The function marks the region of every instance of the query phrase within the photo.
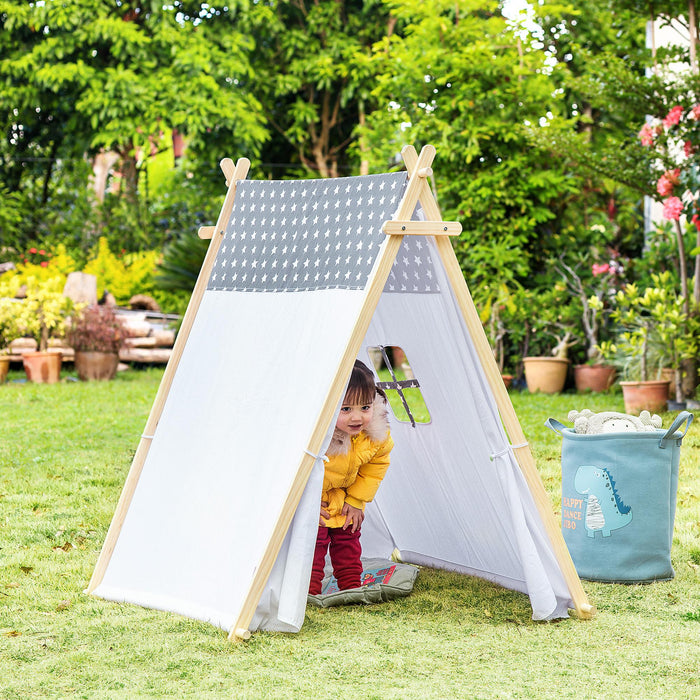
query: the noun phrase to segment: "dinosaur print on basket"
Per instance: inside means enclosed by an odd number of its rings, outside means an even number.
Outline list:
[[[601,531],[603,537],[611,537],[611,531],[627,526],[632,520],[632,510],[630,506],[625,505],[617,492],[614,481],[610,473],[605,468],[584,465],[578,468],[574,480],[574,486],[577,492],[586,497],[586,505],[584,522],[588,537],[594,538],[597,531]]]

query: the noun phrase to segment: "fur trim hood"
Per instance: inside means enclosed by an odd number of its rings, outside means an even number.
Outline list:
[[[373,417],[368,425],[363,431],[368,438],[373,442],[381,443],[385,441],[389,434],[389,412],[387,403],[381,395],[377,394],[373,403],[374,409]],[[332,456],[342,454],[346,454],[350,449],[352,439],[350,435],[336,428],[334,431],[330,444],[326,452],[327,456]]]

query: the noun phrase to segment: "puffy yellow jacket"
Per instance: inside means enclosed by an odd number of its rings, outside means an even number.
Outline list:
[[[373,419],[364,431],[353,437],[336,430],[327,453],[329,460],[325,465],[322,500],[328,503],[329,519],[323,519],[324,524],[329,527],[342,527],[345,523],[345,516],[340,513],[346,502],[353,507],[364,510],[365,504],[373,499],[390,463],[390,453],[394,443],[390,435],[387,415],[388,411],[384,401],[379,395],[375,401]]]

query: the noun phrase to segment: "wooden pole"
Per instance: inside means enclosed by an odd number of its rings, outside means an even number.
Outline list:
[[[580,618],[591,618],[595,613],[595,609],[590,603],[583,588],[553,512],[551,504],[534,461],[532,454],[508,394],[459,264],[449,239],[439,235],[435,241],[453,290],[480,361],[484,373],[493,393],[505,429],[512,444],[519,446],[513,448],[515,458],[525,478],[551,543],[572,599],[576,613]],[[424,179],[420,200],[428,220],[441,220],[441,213]],[[419,166],[415,149],[410,145],[401,151],[410,174]]]
[[[169,393],[177,367],[180,360],[204,294],[214,262],[232,211],[236,190],[236,183],[246,177],[250,166],[250,160],[242,158],[234,165],[232,159],[224,159],[221,163],[221,167],[229,183],[229,188],[215,230],[219,233],[212,238],[179,332],[140,441],[97,563],[87,589],[87,593],[92,593],[101,583],[110,560],[144,465],[156,429]]]
[[[359,352],[403,239],[401,235],[391,235],[383,242],[377,261],[368,281],[365,298],[353,328],[352,334],[344,352],[308,443],[309,453],[318,454],[346,385],[354,362]],[[305,454],[298,468],[290,491],[277,518],[272,537],[255,572],[254,578],[237,620],[229,634],[229,639],[234,641],[245,639],[249,626],[292,520],[314,465],[315,457]],[[413,212],[420,188],[421,178],[417,176],[409,182],[396,215],[397,220],[408,220]],[[428,168],[432,162],[435,151],[433,147],[427,145],[416,158],[421,167]]]

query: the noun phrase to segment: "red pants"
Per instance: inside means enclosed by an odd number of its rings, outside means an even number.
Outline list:
[[[313,561],[309,593],[313,595],[321,594],[321,587],[324,571],[326,553],[329,549],[334,574],[340,590],[360,587],[363,568],[360,560],[361,554],[360,529],[352,533],[350,529],[319,527]]]

